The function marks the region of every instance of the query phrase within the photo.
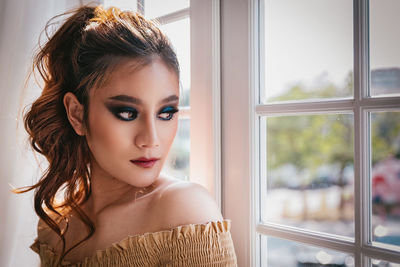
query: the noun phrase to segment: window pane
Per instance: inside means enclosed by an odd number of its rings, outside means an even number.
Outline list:
[[[372,267],[400,267],[400,264],[399,263],[395,263],[382,260],[372,259],[371,258]]]
[[[400,28],[400,18],[399,14],[400,10],[400,1],[396,0],[370,0],[370,57],[371,79],[371,95],[380,95],[378,96],[400,94],[400,33],[398,29]]]
[[[190,0],[167,0],[169,1],[161,0],[145,0],[145,13],[146,17],[151,18],[155,18],[161,16],[183,9],[188,8],[190,4]]]
[[[162,171],[166,174],[173,177],[188,181],[189,180],[190,162],[190,119],[180,119],[179,122],[177,134],[173,143],[170,151],[165,163]]]
[[[282,224],[305,229],[352,237],[354,236],[354,225],[353,182],[354,173],[353,168],[353,135],[354,127],[352,114],[335,114],[329,115],[284,116],[263,118],[266,123],[267,161],[265,166],[267,181],[266,188],[267,192],[261,213],[264,221]]]
[[[126,10],[137,11],[137,0],[105,0],[103,1],[103,5],[106,9],[107,8],[112,6],[120,8],[122,10]]]
[[[324,248],[320,248],[282,239],[263,236],[261,238],[261,244],[262,266],[269,267],[309,267],[332,266],[336,266],[351,267],[355,266],[353,256],[348,254]]]
[[[378,242],[386,244],[400,246],[400,112],[373,112],[371,115],[371,164],[372,208],[372,240]]]
[[[175,22],[160,26],[161,29],[169,38],[176,51],[180,66],[180,74],[181,86],[183,90],[181,95],[180,106],[190,106],[190,19],[186,18]]]
[[[327,0],[323,1],[315,0],[265,0],[265,95],[260,102],[324,98],[349,97],[353,96],[353,37],[352,6],[353,0]]]

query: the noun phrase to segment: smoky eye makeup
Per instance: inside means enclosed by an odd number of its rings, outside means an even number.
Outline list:
[[[112,114],[118,119],[125,121],[131,121],[137,118],[138,114],[138,112],[135,108],[124,106],[117,106],[109,105],[111,106],[107,106],[107,107]]]
[[[180,110],[177,107],[173,106],[168,106],[163,108],[162,108],[159,113],[159,115],[158,115],[161,120],[171,120],[173,118],[174,114],[178,112]]]

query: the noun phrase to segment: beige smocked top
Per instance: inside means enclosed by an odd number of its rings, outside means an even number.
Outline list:
[[[229,220],[207,222],[206,224],[192,224],[180,226],[169,230],[130,236],[117,243],[115,243],[104,250],[100,250],[90,257],[85,258],[82,262],[71,264],[64,260],[63,265],[84,267],[88,267],[119,266],[117,267],[132,266],[237,266],[237,262],[233,244],[230,232],[231,221]],[[36,240],[31,246],[32,250],[39,254],[42,267],[55,267],[60,256],[54,252],[51,247]]]

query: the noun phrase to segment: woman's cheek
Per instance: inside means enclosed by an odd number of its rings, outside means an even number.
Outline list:
[[[116,120],[109,116],[105,115],[100,117],[99,119],[93,119],[91,125],[92,125],[91,130],[92,136],[90,136],[90,141],[92,149],[101,150],[102,153],[109,152],[120,147],[127,137],[126,136],[127,134],[126,127],[120,123]]]
[[[114,122],[114,125],[109,124],[107,127],[103,127],[102,132],[101,139],[103,144],[107,146],[110,150],[114,150],[115,149],[120,150],[124,148],[132,146],[133,142],[132,131],[132,127],[129,127],[129,125],[125,123],[119,123],[115,124]]]

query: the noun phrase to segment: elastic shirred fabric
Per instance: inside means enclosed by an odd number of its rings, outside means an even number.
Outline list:
[[[180,226],[169,230],[132,236],[129,236],[121,241],[112,245],[104,250],[99,250],[90,257],[85,258],[82,262],[72,264],[67,261],[63,261],[63,264],[76,267],[95,267],[118,266],[122,267],[147,266],[167,266],[171,267],[180,266],[237,266],[237,261],[230,232],[231,224],[231,220],[223,220],[209,222],[205,224],[192,224]],[[60,257],[48,244],[41,243],[37,239],[31,246],[32,250],[39,254],[42,267],[55,267]]]

